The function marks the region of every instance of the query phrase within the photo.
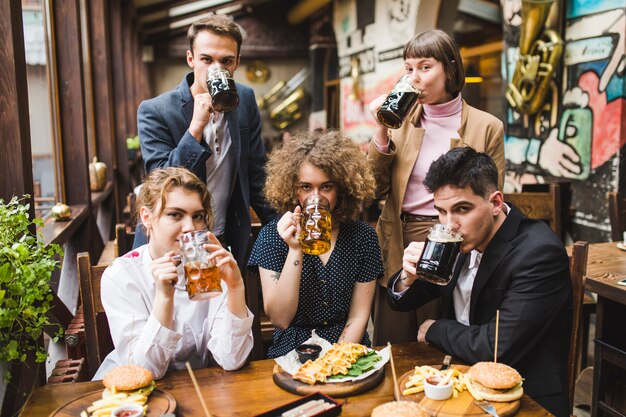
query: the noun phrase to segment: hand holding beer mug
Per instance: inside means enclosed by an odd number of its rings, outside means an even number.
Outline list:
[[[235,110],[239,103],[239,99],[234,79],[227,69],[219,67],[211,67],[208,72],[207,81],[208,90],[212,99],[212,105],[215,110],[219,112],[229,112]]]
[[[221,280],[219,268],[215,265],[215,261],[209,258],[210,252],[203,246],[210,243],[208,236],[208,231],[203,230],[188,232],[183,234],[180,240],[181,244],[180,258],[182,262],[184,271],[184,279],[174,286],[177,290],[186,290],[190,300],[204,300],[218,296],[222,293]]]
[[[301,229],[300,240],[303,252],[310,255],[320,255],[329,251],[331,246],[331,239],[332,227],[330,207],[330,203],[325,197],[318,195],[310,195],[304,202],[301,217]]]
[[[393,89],[389,94],[380,108],[377,113],[377,117],[381,124],[391,129],[397,129],[401,127],[405,118],[411,111],[416,103],[421,91],[412,84],[409,75],[405,74],[396,84]]]
[[[464,238],[461,234],[454,232],[450,226],[441,224],[435,224],[431,229],[427,238],[421,255],[416,267],[416,271],[417,278],[429,282],[439,285],[447,285],[451,280],[455,263],[460,252],[460,248]]]

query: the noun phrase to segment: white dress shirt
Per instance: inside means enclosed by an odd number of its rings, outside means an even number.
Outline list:
[[[469,258],[469,263],[463,266],[461,270],[455,287],[453,291],[453,301],[456,319],[461,323],[465,325],[469,325],[469,319],[471,294],[475,278],[483,254],[475,250],[471,250]]]
[[[253,346],[252,325],[253,315],[248,309],[248,318],[241,319],[232,314],[227,307],[227,286],[222,282],[223,294],[207,301],[191,301],[185,291],[175,290],[173,330],[165,327],[151,314],[154,306],[155,286],[150,269],[151,257],[146,244],[115,260],[103,273],[101,288],[101,298],[107,317],[115,349],[106,357],[93,379],[98,381],[112,368],[121,364],[134,364],[141,365],[152,371],[156,379],[162,378],[168,369],[184,369],[186,360],[195,368],[207,366],[209,351],[217,363],[226,370],[233,370],[242,366]],[[182,265],[178,274],[182,276]]]

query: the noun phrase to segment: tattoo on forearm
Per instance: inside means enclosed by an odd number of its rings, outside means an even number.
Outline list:
[[[300,263],[300,261],[299,260],[295,260],[294,262],[294,266],[298,266]]]
[[[347,331],[351,324],[351,322],[347,322],[339,338],[339,341],[341,341],[345,338],[346,334]]]

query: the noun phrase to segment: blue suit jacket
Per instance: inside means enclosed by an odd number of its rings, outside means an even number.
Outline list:
[[[568,401],[567,367],[572,319],[572,292],[567,254],[560,239],[541,221],[528,219],[512,205],[506,219],[485,250],[473,284],[470,304],[469,327],[456,320],[454,308],[453,291],[468,254],[460,254],[451,283],[446,286],[439,286],[417,280],[398,300],[393,296],[391,284],[388,288],[389,302],[395,310],[409,311],[437,297],[442,297],[444,318],[436,321],[427,331],[426,340],[454,356],[471,364],[480,361],[492,361],[494,356],[495,322],[496,310],[500,310],[498,349],[498,360],[516,368],[524,379],[523,390],[556,416],[569,416]]]
[[[232,142],[231,152],[235,154],[235,168],[236,176],[233,191],[229,202],[224,237],[240,265],[244,265],[244,258],[250,234],[250,218],[249,209],[251,205],[264,224],[273,215],[263,196],[263,188],[265,180],[265,151],[261,136],[261,121],[253,90],[247,86],[237,83],[236,87],[240,98],[240,103],[236,110],[225,114]],[[163,167],[178,166],[187,168],[206,181],[206,161],[213,153],[204,139],[199,144],[188,130],[193,115],[194,101],[190,89],[195,77],[192,72],[187,74],[177,87],[157,97],[141,102],[138,111],[138,129],[142,154],[147,172]]]

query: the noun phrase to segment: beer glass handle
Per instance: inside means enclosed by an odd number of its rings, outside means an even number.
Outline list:
[[[173,287],[178,290],[186,291],[186,278],[185,274],[182,274],[182,276],[177,283],[173,284]],[[179,265],[181,261],[182,260],[180,255],[175,255],[171,257],[172,261],[177,265]]]

